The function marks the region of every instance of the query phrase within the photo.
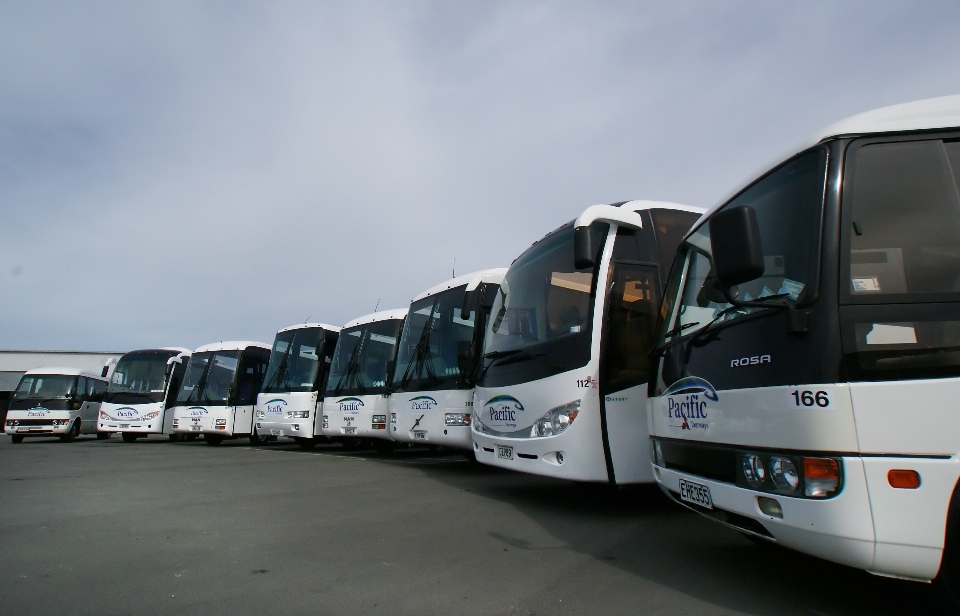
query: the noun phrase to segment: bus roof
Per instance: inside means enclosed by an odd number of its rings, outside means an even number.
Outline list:
[[[211,343],[197,348],[193,353],[222,351],[235,350],[243,350],[249,347],[257,347],[265,349],[269,351],[271,348],[270,346],[260,342],[250,341],[227,341],[225,342]]]
[[[491,269],[481,270],[453,278],[426,290],[413,299],[414,302],[449,289],[464,285],[469,285],[476,280],[478,285],[481,282],[488,282],[498,284],[502,281],[503,277],[508,270],[505,268],[495,268]]]
[[[191,353],[190,349],[185,348],[181,347],[158,347],[156,348],[137,349],[126,353],[123,355],[128,355],[138,353],[145,353],[163,351],[174,351],[178,354],[187,353]]]
[[[322,328],[329,331],[338,332],[341,328],[337,326],[321,323],[305,323],[301,324],[295,325],[280,329],[277,333],[298,329],[307,328]]]
[[[704,208],[671,202],[646,200],[631,200],[619,204],[618,207],[638,212],[643,210],[658,209],[665,209],[685,211],[698,214],[702,214],[707,210]]]
[[[99,374],[88,370],[70,367],[44,367],[29,370],[24,373],[24,376],[39,375],[52,375],[83,376],[100,380],[108,380]]]
[[[408,309],[392,309],[390,310],[380,311],[356,318],[350,321],[343,326],[344,329],[357,326],[380,321],[393,320],[402,320],[407,316]]]
[[[852,116],[831,125],[820,131],[816,138],[816,142],[844,135],[897,132],[960,127],[960,94],[920,100],[880,108]]]

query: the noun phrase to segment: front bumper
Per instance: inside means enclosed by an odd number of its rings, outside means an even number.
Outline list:
[[[461,408],[454,411],[417,411],[415,415],[412,411],[393,411],[396,415],[396,421],[388,423],[391,437],[398,442],[441,446],[467,450],[473,449],[473,436],[469,425],[448,426],[445,422],[445,416],[447,412],[463,413]],[[393,416],[389,415],[388,420]]]

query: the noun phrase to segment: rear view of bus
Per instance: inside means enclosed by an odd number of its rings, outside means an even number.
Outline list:
[[[330,366],[331,358],[337,343],[340,327],[316,323],[308,323],[282,329],[277,333],[270,356],[270,361],[261,393],[257,396],[255,432],[250,441],[258,444],[263,438],[284,436],[293,438],[301,447],[312,448],[316,442],[314,426],[322,401],[322,391]]]
[[[652,482],[646,414],[647,353],[652,347],[662,284],[679,242],[703,211],[697,208],[662,202],[632,201],[619,204],[591,206],[577,219],[544,236],[513,262],[500,286],[487,327],[482,366],[475,391],[476,411],[473,429],[477,461],[519,471],[582,481],[621,483]]]
[[[750,535],[877,574],[919,580],[941,577],[956,593],[960,582],[960,500],[956,488],[960,470],[960,414],[955,401],[960,393],[960,95],[895,106],[856,116],[829,128],[816,144],[777,166],[713,212],[685,239],[674,264],[665,296],[658,376],[650,406],[655,473],[663,490],[687,507]]]
[[[371,439],[370,444],[382,452],[392,449],[394,441],[387,428],[389,411],[388,372],[395,359],[398,339],[407,310],[399,309],[379,312],[355,319],[346,324],[340,334],[326,386],[320,429],[323,435],[347,446],[358,446],[363,439]]]
[[[187,348],[168,348],[139,350],[124,354],[117,363],[112,375],[99,413],[98,430],[103,433],[119,432],[126,443],[151,434],[167,434],[174,438],[172,429],[173,409],[184,371],[186,359],[191,354]],[[182,355],[180,363],[170,361]]]
[[[189,360],[174,410],[173,433],[188,435],[202,434],[209,445],[219,445],[224,439],[242,436],[252,436],[254,432],[254,405],[262,384],[270,354],[270,347],[261,342],[223,342],[203,346],[195,350]]]
[[[25,437],[58,436],[61,441],[68,442],[80,435],[97,433],[97,417],[107,384],[106,379],[95,373],[73,368],[41,368],[27,371],[21,378],[10,404],[3,430],[10,435],[13,443],[21,443]],[[98,438],[108,438],[109,434],[97,434]]]
[[[506,269],[489,269],[454,278],[422,293],[411,304],[404,323],[391,384],[390,407],[390,435],[398,442],[450,447],[469,451],[473,448],[470,427],[473,410],[473,391],[475,374],[483,342],[484,325],[491,304]]]

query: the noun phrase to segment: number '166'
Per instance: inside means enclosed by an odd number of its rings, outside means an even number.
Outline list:
[[[826,391],[818,391],[814,392],[809,390],[799,391],[801,390],[794,390],[791,395],[794,397],[796,406],[800,406],[811,407],[815,405],[824,408],[829,406],[830,402]]]

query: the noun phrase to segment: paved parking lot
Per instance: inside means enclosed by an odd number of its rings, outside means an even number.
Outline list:
[[[250,614],[667,614],[844,615],[936,613],[939,594],[929,586],[880,578],[773,547],[756,546],[736,533],[685,511],[650,488],[619,490],[521,475],[481,466],[449,453],[408,450],[388,455],[323,446],[308,453],[282,441],[255,448],[236,440],[214,448],[202,442],[170,443],[157,438],[128,445],[116,437],[105,442],[87,438],[68,444],[44,438],[14,445],[5,437],[0,446],[0,614],[133,614],[156,613]]]

